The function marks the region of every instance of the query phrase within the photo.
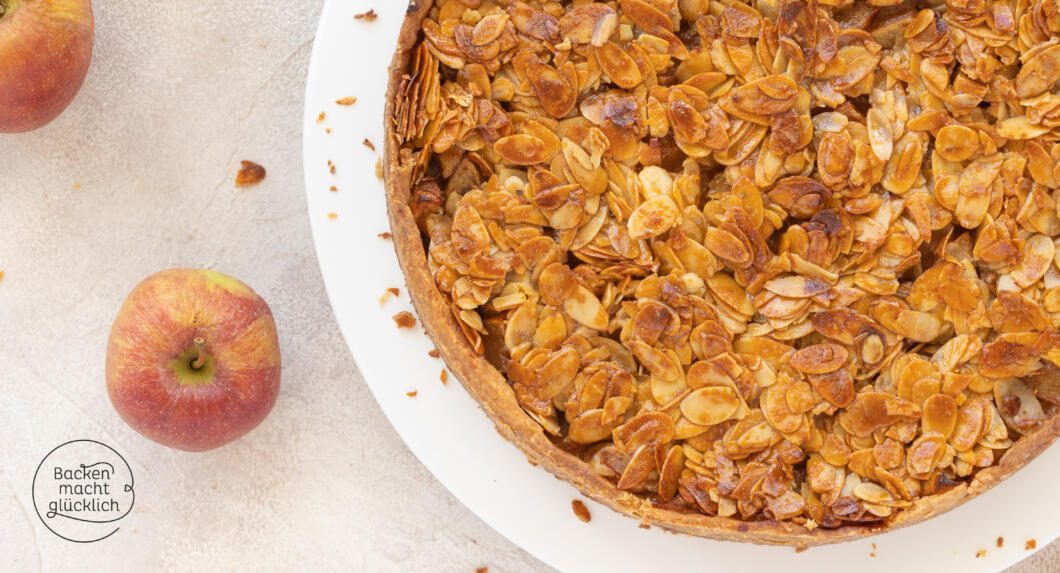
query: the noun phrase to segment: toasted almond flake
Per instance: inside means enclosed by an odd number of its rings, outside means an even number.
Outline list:
[[[403,329],[409,329],[415,326],[416,320],[414,316],[408,311],[401,311],[392,317],[398,328]]]
[[[264,167],[252,161],[242,160],[240,168],[235,179],[235,185],[240,187],[256,185],[266,178],[266,171]]]
[[[571,505],[574,513],[578,519],[585,523],[589,523],[591,520],[591,515],[585,504],[580,500],[572,500]]]

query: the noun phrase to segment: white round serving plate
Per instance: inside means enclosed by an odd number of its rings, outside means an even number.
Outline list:
[[[1060,535],[1060,486],[1060,447],[1054,447],[996,488],[958,508],[921,524],[867,539],[795,552],[792,548],[721,542],[668,533],[658,528],[640,529],[637,522],[587,500],[593,519],[586,525],[573,516],[570,501],[583,498],[574,487],[531,465],[516,447],[500,437],[484,412],[452,376],[447,386],[438,381],[444,363],[427,355],[433,346],[420,327],[399,331],[390,317],[402,310],[413,310],[391,242],[377,235],[389,229],[383,185],[374,172],[382,150],[387,70],[407,4],[402,0],[328,0],[324,8],[309,70],[304,122],[304,162],[308,207],[320,266],[338,323],[366,382],[396,430],[419,460],[464,504],[508,539],[563,572],[674,571],[692,567],[723,572],[756,571],[815,572],[841,570],[861,573],[905,571],[998,571],[1030,555],[1024,541],[1035,538],[1040,549]],[[353,15],[373,8],[380,16],[373,23],[353,19]],[[380,298],[388,287],[399,287],[402,295],[381,305]],[[354,106],[337,106],[335,99],[357,96]],[[379,150],[375,153],[362,143],[367,137]],[[999,535],[1006,540],[1003,549],[994,545]]]

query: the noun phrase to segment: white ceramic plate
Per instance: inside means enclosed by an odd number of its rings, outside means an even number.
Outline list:
[[[926,523],[865,540],[811,549],[797,555],[793,549],[712,541],[637,527],[637,522],[590,502],[593,520],[586,525],[574,517],[569,501],[581,497],[575,488],[528,464],[521,452],[494,432],[492,423],[455,379],[445,387],[438,381],[443,362],[427,356],[432,344],[420,329],[398,330],[390,318],[400,310],[412,310],[391,243],[376,236],[388,229],[383,186],[374,174],[377,155],[361,144],[368,137],[382,151],[386,72],[406,6],[402,0],[329,1],[324,8],[310,67],[304,121],[304,162],[309,211],[322,272],[338,323],[367,383],[396,430],[423,464],[465,505],[513,542],[562,571],[659,571],[697,564],[715,571],[785,571],[789,573],[855,569],[862,573],[877,571],[997,571],[1028,556],[1024,541],[1033,537],[1041,548],[1060,534],[1060,490],[1055,483],[1060,471],[1060,447],[1055,447],[989,493]],[[352,15],[374,7],[380,18],[371,24],[354,20]],[[402,287],[402,296],[381,306],[379,299],[387,287]],[[353,107],[337,107],[334,100],[350,95],[359,98]],[[1003,550],[994,546],[998,535],[1006,538]],[[336,174],[329,173],[328,160],[336,165]],[[405,396],[413,388],[419,392],[415,399]],[[979,549],[987,549],[986,557],[976,558]]]

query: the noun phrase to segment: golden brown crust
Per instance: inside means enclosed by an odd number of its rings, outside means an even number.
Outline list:
[[[907,509],[897,513],[883,526],[862,526],[848,525],[834,529],[810,529],[790,522],[750,521],[682,513],[654,507],[649,500],[621,490],[605,478],[594,473],[585,462],[557,447],[545,435],[538,423],[531,419],[518,404],[507,381],[493,365],[472,350],[451,313],[448,302],[438,289],[428,267],[422,239],[409,206],[411,158],[400,158],[401,147],[392,127],[398,89],[409,63],[411,50],[418,39],[420,26],[434,0],[412,0],[401,32],[391,67],[386,109],[385,176],[389,215],[396,253],[406,278],[407,286],[420,319],[448,366],[494,422],[499,433],[522,450],[530,462],[571,483],[588,497],[621,513],[637,518],[643,523],[710,539],[807,547],[855,539],[917,523],[945,512],[984,492],[1014,473],[1047,448],[1060,434],[1060,416],[1055,416],[1032,433],[1017,440],[996,465],[978,472],[970,482],[943,493],[918,499]]]

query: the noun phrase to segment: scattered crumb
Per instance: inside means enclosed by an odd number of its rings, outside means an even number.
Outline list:
[[[362,142],[364,146],[368,148],[372,151],[376,151],[376,148],[374,144],[367,138],[365,138],[363,142]]]
[[[871,550],[869,554],[869,557],[874,558],[878,557],[877,556],[877,552],[876,554],[877,547],[876,543],[871,543]]]
[[[357,102],[357,98],[352,96],[341,98],[335,101],[335,103],[341,106],[352,106]]]
[[[999,548],[1003,548],[1004,544],[1004,539],[1002,536],[998,536],[996,542],[996,547]]]
[[[805,552],[808,548],[808,546],[804,545],[800,545],[795,547],[795,553],[798,554]]]
[[[480,567],[475,570],[475,573],[489,573],[489,568],[487,567]]]
[[[986,557],[987,553],[986,549],[980,549],[976,552],[975,557],[978,558],[982,558]]]
[[[375,167],[375,171],[376,175],[379,180],[384,180],[384,174],[383,165],[381,160],[377,160]]]
[[[241,167],[237,173],[235,181],[236,186],[249,186],[258,184],[266,178],[266,171],[264,167],[252,161],[242,160]]]
[[[334,175],[336,172],[336,165],[329,159],[327,162],[328,168],[330,173]]]
[[[316,122],[319,123],[323,122],[326,118],[326,113],[322,110],[318,115]]]
[[[416,318],[408,311],[401,311],[392,317],[398,328],[408,329],[416,325]]]
[[[418,393],[418,391],[416,390],[413,390],[406,392],[406,396],[411,397],[416,397]]]
[[[328,212],[327,216],[329,220],[335,220],[338,218],[338,214],[334,212]]]
[[[0,282],[2,282],[4,278],[4,272],[2,271],[0,271]]]
[[[572,509],[576,516],[583,522],[587,523],[591,521],[591,515],[588,509],[582,501],[576,499],[571,502]]]
[[[332,128],[329,127],[325,129],[326,134],[329,134],[329,136],[332,132]]]
[[[329,191],[333,193],[338,192],[338,187],[333,185],[329,187]]]
[[[1025,550],[1032,550],[1036,549],[1037,545],[1036,539],[1028,539],[1025,543]]]
[[[443,385],[447,385],[448,381],[448,372],[444,369],[443,368],[440,372],[440,380]]]
[[[390,287],[392,288],[387,288],[383,295],[380,296],[379,301],[381,306],[390,300],[390,298],[400,296],[400,291],[396,288]]]
[[[361,20],[368,22],[375,21],[378,17],[378,15],[373,8],[366,12],[360,13],[354,15],[354,19]]]
[[[428,352],[428,353],[431,358],[435,358],[436,359],[440,358],[440,353],[437,349],[433,349]]]
[[[81,184],[75,182],[73,185],[73,189],[76,190],[80,190],[81,188]]]
[[[382,232],[384,233],[379,233],[377,236],[382,239],[386,240],[390,240],[392,238],[392,234],[389,232]]]

